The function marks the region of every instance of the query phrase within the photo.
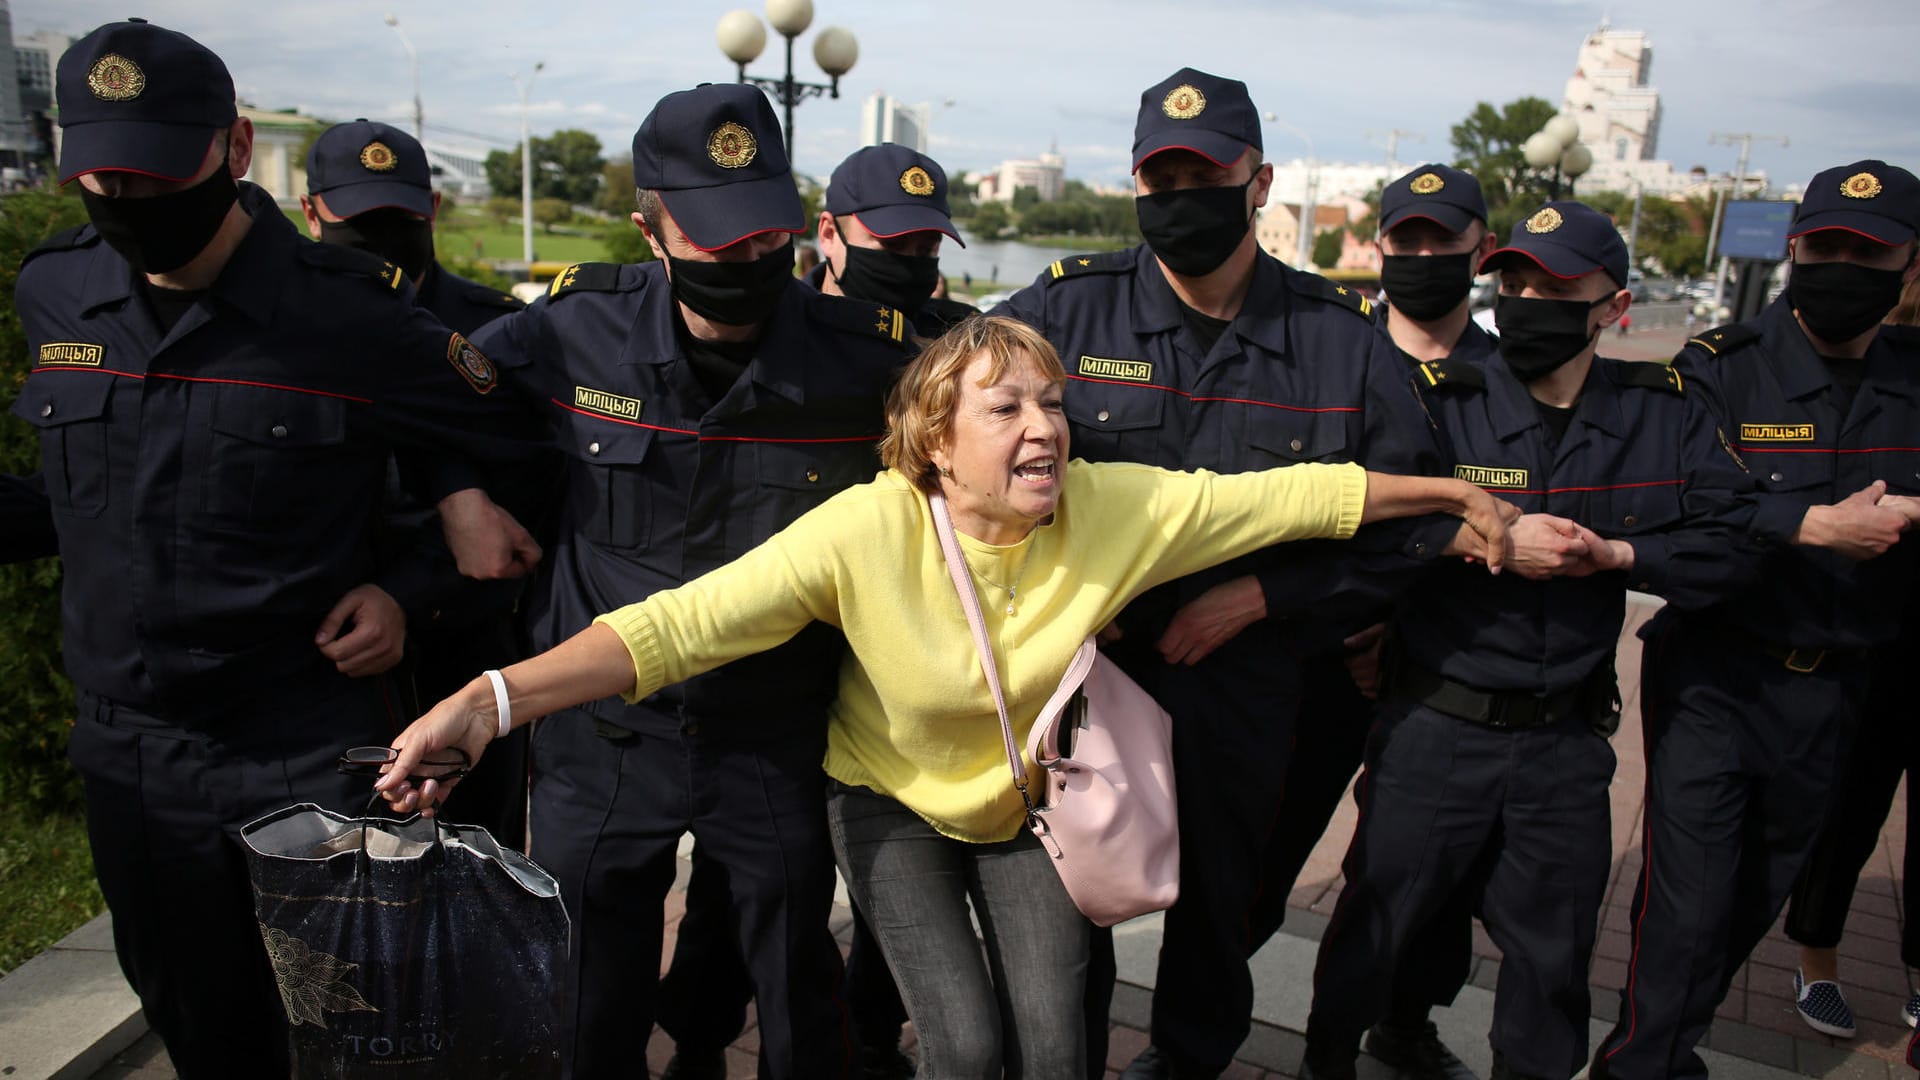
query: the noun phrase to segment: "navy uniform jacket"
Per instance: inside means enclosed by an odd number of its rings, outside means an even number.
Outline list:
[[[904,319],[878,305],[789,288],[765,328],[758,352],[723,400],[711,403],[676,342],[677,308],[660,262],[635,265],[583,264],[564,271],[544,298],[479,332],[479,346],[500,364],[505,379],[531,401],[551,423],[566,472],[559,530],[529,610],[534,648],[546,649],[586,627],[599,614],[678,585],[740,556],[840,490],[876,477],[886,391],[906,357]],[[612,697],[584,707],[595,718],[658,734],[724,714],[709,735],[803,734],[805,716],[821,713],[834,696],[844,639],[832,628],[816,624],[785,645],[665,689],[633,708]]]
[[[1357,293],[1257,252],[1253,280],[1240,312],[1209,354],[1201,356],[1184,328],[1180,304],[1148,246],[1060,260],[998,309],[1035,327],[1059,350],[1068,378],[1065,396],[1072,456],[1094,461],[1130,461],[1174,469],[1237,473],[1303,462],[1358,462],[1371,469],[1402,474],[1435,474],[1444,464],[1431,421],[1421,411],[1406,362],[1372,323],[1372,304]],[[1325,543],[1280,545],[1174,583],[1137,601],[1122,625],[1156,634],[1179,606],[1217,583],[1252,573],[1260,577],[1271,616],[1299,610],[1385,567],[1380,560],[1327,560]],[[1368,528],[1340,553],[1357,554],[1371,544],[1390,563],[1416,569],[1437,556],[1459,526],[1453,518],[1429,518]]]
[[[969,315],[977,314],[979,309],[969,304],[947,298],[932,297],[909,316],[915,335],[926,338],[936,338]],[[826,265],[824,261],[802,276],[801,281],[819,291],[826,274]]]
[[[449,272],[436,261],[429,266],[417,293],[416,303],[431,312],[449,328],[469,336],[488,322],[524,307],[523,303],[513,296]]]
[[[1827,367],[1800,328],[1784,295],[1751,321],[1713,330],[1691,340],[1674,362],[1685,378],[1716,404],[1729,437],[1763,492],[1754,524],[1755,539],[1771,551],[1758,582],[1717,607],[1712,614],[1756,636],[1785,646],[1850,649],[1884,643],[1896,635],[1902,602],[1913,581],[1914,541],[1910,536],[1881,557],[1860,563],[1826,550],[1789,545],[1808,506],[1836,503],[1878,479],[1894,494],[1920,495],[1920,329],[1882,326],[1867,354],[1865,376],[1850,411],[1841,415],[1838,394]]]
[[[1481,690],[1553,694],[1576,686],[1611,656],[1621,627],[1627,586],[1659,594],[1681,610],[1702,608],[1753,578],[1759,554],[1743,542],[1753,516],[1750,479],[1721,441],[1712,411],[1665,365],[1595,358],[1565,435],[1555,445],[1533,399],[1496,354],[1480,351],[1473,359],[1459,350],[1444,360],[1417,365],[1426,402],[1456,453],[1455,475],[1484,487],[1527,512],[1567,517],[1610,539],[1625,540],[1635,551],[1633,571],[1534,581],[1513,573],[1490,577],[1483,568],[1450,562],[1434,567],[1407,596],[1394,624],[1402,654],[1421,667]]]
[[[328,608],[358,583],[380,580],[372,547],[391,443],[440,446],[476,458],[505,462],[525,455],[534,438],[481,354],[415,306],[398,269],[374,256],[301,238],[264,190],[243,183],[241,197],[253,225],[206,296],[165,333],[140,297],[131,268],[88,226],[63,235],[29,257],[18,278],[17,306],[35,363],[12,410],[41,431],[42,474],[64,566],[64,656],[79,688],[141,708],[198,706],[269,690],[289,696],[340,677],[312,642]]]

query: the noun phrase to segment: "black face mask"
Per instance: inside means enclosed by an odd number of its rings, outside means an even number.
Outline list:
[[[1473,283],[1473,251],[1447,255],[1382,255],[1381,284],[1387,295],[1390,306],[1416,321],[1426,322],[1438,319],[1453,311],[1467,298]]]
[[[1882,321],[1899,301],[1904,271],[1878,269],[1847,262],[1794,263],[1787,287],[1789,299],[1809,332],[1826,342],[1837,344],[1851,341]]]
[[[1218,268],[1239,246],[1252,222],[1244,200],[1250,182],[1238,186],[1190,188],[1136,196],[1136,211],[1140,229],[1151,250],[1169,270],[1186,277],[1201,277]]]
[[[137,273],[163,274],[185,265],[207,248],[238,197],[238,189],[223,157],[221,166],[201,182],[180,191],[147,198],[110,197],[96,194],[81,186],[81,196],[91,222],[106,243],[121,255]]]
[[[789,242],[755,260],[744,262],[715,262],[693,261],[668,256],[672,294],[695,313],[715,323],[731,326],[749,326],[759,323],[772,314],[785,290],[793,281],[794,246]]]
[[[1532,382],[1550,374],[1568,362],[1597,337],[1598,331],[1587,329],[1590,311],[1612,300],[1612,294],[1592,302],[1518,297],[1502,293],[1496,298],[1495,317],[1499,332],[1499,352],[1512,373],[1523,382]]]
[[[321,241],[370,252],[393,263],[411,280],[419,280],[434,260],[432,222],[399,208],[383,208],[365,212],[341,222],[320,221]]]
[[[883,304],[910,314],[920,309],[931,297],[939,278],[938,257],[906,255],[845,244],[844,268],[835,273],[829,261],[828,269],[844,294],[853,298]]]

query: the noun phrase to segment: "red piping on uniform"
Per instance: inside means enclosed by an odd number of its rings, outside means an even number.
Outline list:
[[[582,415],[619,424],[668,433],[696,436],[700,441],[793,444],[826,444],[876,442],[882,437],[878,435],[802,438],[702,435],[696,430],[675,428],[612,417],[573,406],[554,398],[549,398],[551,403],[563,409]]]
[[[1196,402],[1221,402],[1246,404],[1297,412],[1314,413],[1357,413],[1362,410],[1356,406],[1311,407],[1288,405],[1251,399],[1219,396],[1200,396],[1163,385],[1096,378],[1068,373],[1067,378],[1079,381],[1109,385],[1145,388],[1159,390],[1181,396]]]
[[[101,373],[137,379],[144,379],[146,374],[82,365],[52,364],[41,364],[34,367],[30,373],[35,373],[43,371],[55,371],[81,373]]]
[[[37,365],[32,371],[65,371],[106,374],[137,379],[153,378],[196,383],[250,386],[344,400],[361,404],[373,404],[373,399],[323,390],[248,380],[196,377],[157,372],[137,373],[112,369],[63,365]]]
[[[1810,454],[1826,453],[1841,454],[1853,454],[1883,452],[1913,452],[1920,453],[1920,447],[1874,447],[1852,448],[1786,448],[1766,446],[1751,446],[1740,443],[1739,450],[1749,453],[1777,453]]]

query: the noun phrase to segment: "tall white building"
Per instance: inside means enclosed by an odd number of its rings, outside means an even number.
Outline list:
[[[1055,148],[1032,159],[1014,159],[1005,161],[993,172],[977,177],[976,197],[981,200],[1012,201],[1017,190],[1023,187],[1035,188],[1041,201],[1054,201],[1064,193],[1064,159]]]
[[[21,86],[17,71],[17,57],[13,42],[9,0],[0,0],[0,41],[4,41],[4,47],[0,47],[0,159],[8,165],[17,167],[23,164],[36,141],[31,127],[21,106]]]
[[[1660,118],[1659,92],[1647,84],[1654,53],[1646,33],[1636,30],[1615,30],[1603,24],[1582,42],[1575,71],[1566,84],[1562,111],[1574,117],[1580,126],[1580,141],[1593,152],[1596,162],[1623,162],[1655,159]]]
[[[891,143],[911,148],[920,153],[927,153],[927,141],[931,118],[931,107],[927,104],[905,104],[883,93],[877,92],[867,98],[862,107],[861,138],[863,147]]]

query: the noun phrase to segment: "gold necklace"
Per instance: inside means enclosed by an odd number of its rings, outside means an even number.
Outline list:
[[[1028,560],[1023,558],[1011,585],[1002,584],[989,578],[974,567],[970,560],[967,563],[969,571],[983,583],[1007,593],[1007,603],[1004,610],[1006,615],[1011,616],[1015,613],[1015,600]]]

